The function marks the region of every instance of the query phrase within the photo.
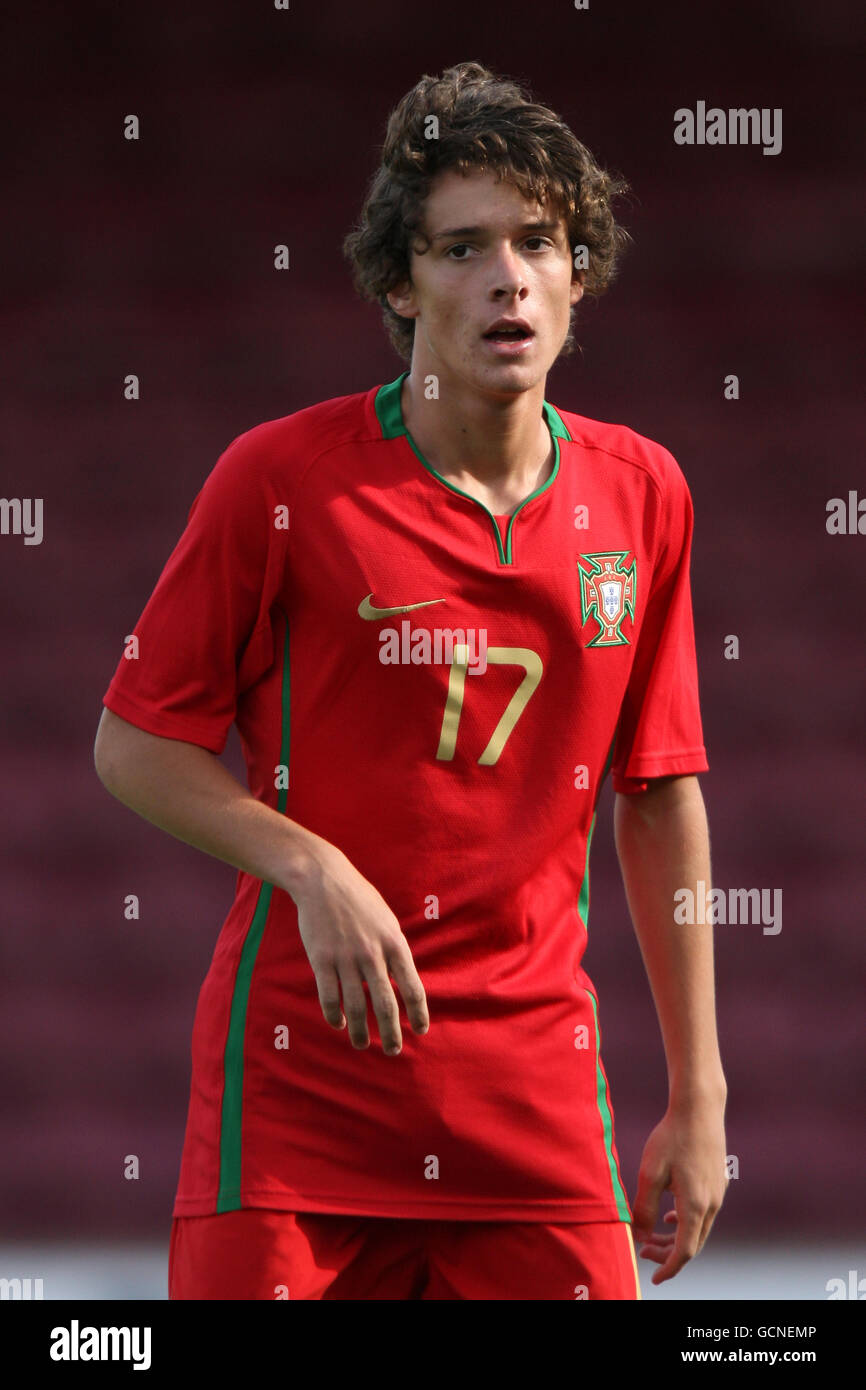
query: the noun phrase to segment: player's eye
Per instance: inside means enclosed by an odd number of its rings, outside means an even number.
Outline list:
[[[459,243],[448,249],[445,254],[455,260],[461,261],[469,257],[463,256],[453,257],[452,252],[470,249],[468,243]],[[529,242],[542,243],[546,246],[552,247],[553,243],[548,238],[537,235],[527,239],[527,245]]]

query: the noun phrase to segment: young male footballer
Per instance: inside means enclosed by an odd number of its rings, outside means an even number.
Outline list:
[[[380,303],[392,342],[409,366],[396,379],[256,425],[233,440],[207,478],[107,690],[95,750],[97,772],[111,794],[167,832],[238,868],[237,889],[200,994],[193,1031],[191,1096],[169,1250],[170,1299],[640,1299],[632,1226],[661,1283],[701,1250],[725,1193],[725,1083],[716,1034],[711,926],[674,923],[675,890],[710,878],[707,822],[696,774],[705,771],[689,581],[692,503],[673,455],[627,427],[590,420],[545,400],[547,372],[572,346],[572,315],[582,295],[605,290],[627,237],[610,206],[626,185],[603,170],[555,113],[474,62],[420,80],[391,113],[380,165],[346,249],[360,293]],[[599,791],[609,771],[615,793],[615,837],[628,900],[660,1022],[669,1073],[669,1105],[645,1146],[632,1208],[620,1173],[594,986],[581,965],[587,938],[589,852]],[[243,743],[249,791],[219,761],[233,720]],[[654,1234],[663,1190],[674,1192],[673,1225]]]

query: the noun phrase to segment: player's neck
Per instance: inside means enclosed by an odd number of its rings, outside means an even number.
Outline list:
[[[401,404],[405,426],[426,461],[457,487],[473,495],[500,514],[508,513],[550,477],[554,459],[553,443],[543,416],[544,382],[505,401],[495,400],[472,391],[459,382],[443,394],[441,380],[439,399],[425,399],[423,384],[426,374],[414,364],[402,385]]]

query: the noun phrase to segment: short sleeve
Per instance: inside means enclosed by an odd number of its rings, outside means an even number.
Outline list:
[[[650,778],[674,775],[686,775],[708,770],[701,721],[689,570],[693,523],[693,504],[685,478],[674,459],[669,455],[659,516],[661,537],[629,682],[621,709],[611,768],[613,790],[628,794],[645,791]]]
[[[149,733],[198,744],[217,754],[223,752],[240,696],[269,670],[274,660],[272,609],[279,604],[284,577],[287,528],[279,522],[286,513],[254,429],[234,440],[220,457],[192,504],[186,524],[133,631],[138,642],[127,644],[102,702],[107,708]]]

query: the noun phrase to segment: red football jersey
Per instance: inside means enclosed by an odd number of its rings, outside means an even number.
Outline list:
[[[587,939],[589,849],[599,791],[609,767],[617,791],[639,791],[651,777],[705,771],[689,583],[692,504],[684,477],[668,450],[628,429],[542,405],[556,451],[552,475],[507,518],[497,517],[430,467],[405,429],[401,407],[403,374],[390,384],[324,402],[250,429],[228,446],[193,502],[185,528],[134,631],[139,650],[122,656],[103,703],[148,732],[221,751],[236,720],[254,796],[338,846],[382,895],[400,922],[428,997],[430,1032],[417,1038],[401,1005],[402,1053],[384,1056],[369,1004],[370,1048],[359,1050],[324,1021],[291,896],[242,872],[199,997],[193,1033],[191,1098],[174,1215],[183,1217],[253,1207],[413,1218],[572,1221],[631,1220],[616,1153],[594,987],[581,965]]]

